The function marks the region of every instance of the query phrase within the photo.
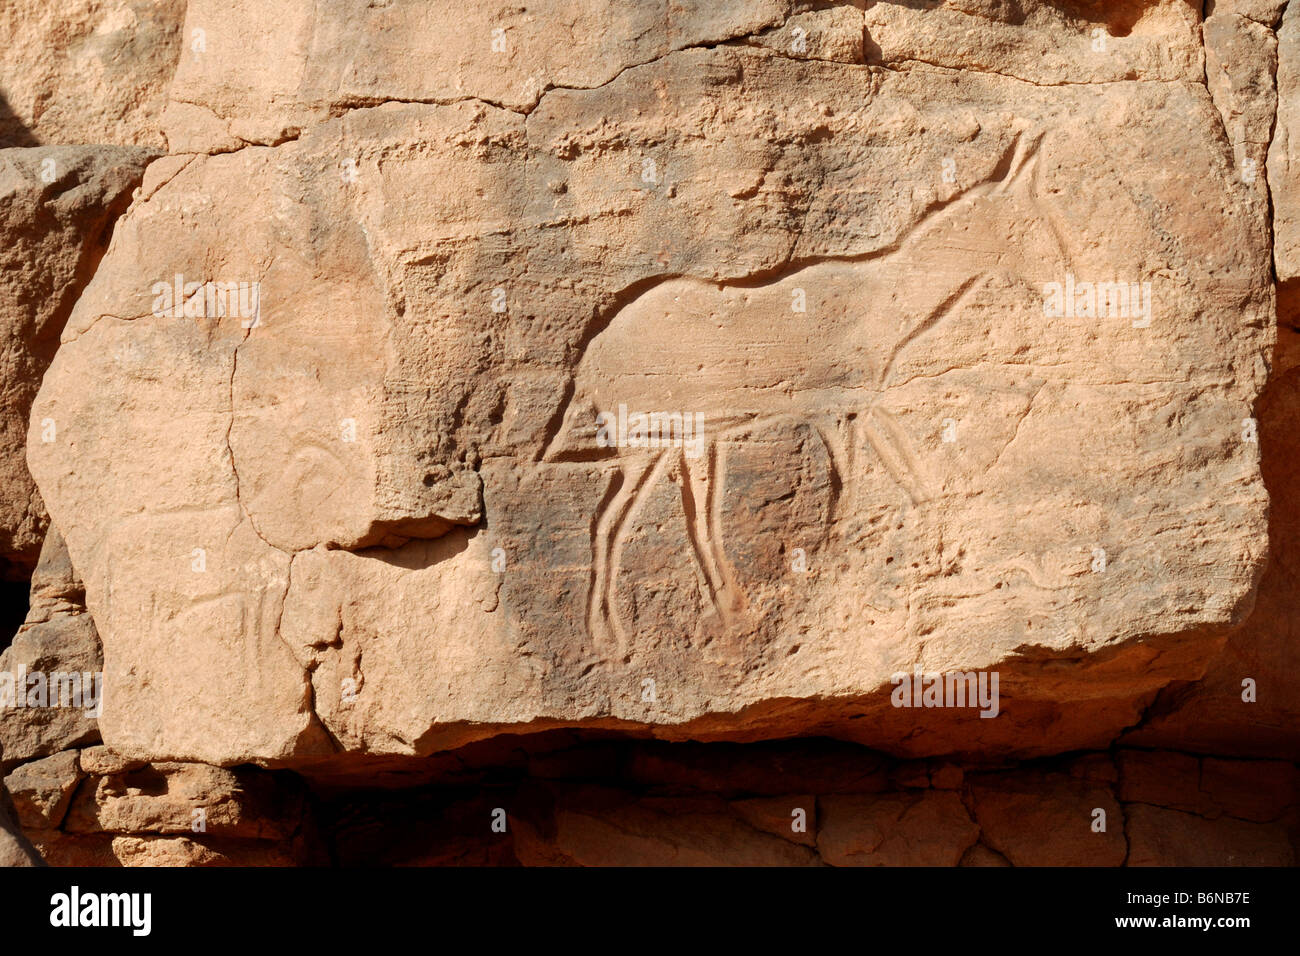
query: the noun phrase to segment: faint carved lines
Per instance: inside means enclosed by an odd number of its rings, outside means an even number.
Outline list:
[[[703,458],[690,461],[680,449],[616,449],[616,473],[593,521],[591,586],[586,623],[597,646],[627,654],[630,644],[616,603],[622,554],[638,511],[665,474],[679,482],[688,543],[707,598],[725,628],[744,622],[748,602],[724,546],[723,504],[728,444],[749,439],[760,428],[787,423],[807,424],[826,449],[830,495],[827,513],[831,530],[858,509],[862,451],[867,448],[914,508],[935,498],[934,484],[900,421],[883,405],[906,351],[960,311],[1005,267],[1000,252],[993,259],[969,263],[970,271],[954,276],[946,261],[930,273],[934,283],[950,282],[916,321],[900,323],[899,334],[880,340],[879,332],[892,317],[867,307],[861,319],[851,318],[847,339],[814,340],[808,364],[862,354],[861,382],[838,388],[796,376],[780,394],[747,392],[742,401],[721,384],[717,395],[700,399],[709,426]],[[1044,134],[1017,133],[989,178],[925,214],[890,247],[868,255],[843,259],[864,290],[907,273],[907,263],[929,263],[946,251],[939,229],[954,219],[959,226],[988,212],[980,203],[989,199],[1028,199],[1029,214],[1046,221],[1063,255],[1068,255],[1058,224],[1038,200],[1038,160]],[[646,322],[645,339],[653,340],[653,324],[663,319],[662,303],[628,314],[656,286],[649,286],[623,305],[602,331],[589,338],[581,368],[556,420],[560,429],[576,402],[599,394],[619,396],[625,388],[648,402],[647,393],[663,388],[665,401],[672,395],[672,363],[655,369],[654,385],[634,364],[616,361],[607,368],[606,354],[590,348],[616,321],[625,323],[619,334],[635,342],[640,322]],[[723,285],[695,292],[694,310],[721,315],[727,306]],[[565,446],[565,439],[557,430],[544,444],[543,461],[553,460],[552,451],[577,456],[569,460],[591,460],[593,449]],[[733,345],[737,353],[756,343],[729,327],[678,328],[685,335],[742,335]],[[801,264],[768,285],[801,284],[802,275],[833,259]],[[927,249],[926,242],[938,237],[939,246]],[[706,346],[728,346],[711,339]],[[897,258],[901,272],[889,264]],[[683,375],[699,370],[682,367]]]

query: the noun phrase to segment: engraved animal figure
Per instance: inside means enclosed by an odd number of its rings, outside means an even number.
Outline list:
[[[856,259],[824,260],[763,283],[721,283],[678,277],[658,283],[619,311],[591,341],[579,365],[559,429],[541,456],[544,462],[589,461],[613,455],[617,474],[595,517],[587,624],[597,646],[627,650],[627,635],[614,605],[623,534],[653,488],[675,463],[681,471],[681,493],[689,540],[710,601],[726,627],[742,618],[746,600],[723,547],[721,522],[726,443],[782,421],[803,421],[815,428],[827,450],[832,479],[831,524],[855,503],[855,460],[862,438],[914,505],[929,499],[933,491],[898,422],[878,401],[895,382],[896,365],[902,352],[957,312],[1001,266],[1004,249],[970,249],[970,236],[986,233],[990,211],[1011,201],[1020,209],[1002,210],[999,219],[1045,218],[1031,193],[1040,140],[1019,134],[991,176],[925,217],[894,246]],[[609,447],[598,439],[598,414],[613,415],[621,404],[634,411],[703,413],[703,453],[696,457],[677,445]],[[1050,223],[1051,239],[1059,245],[1059,228]],[[807,312],[794,311],[801,299]]]

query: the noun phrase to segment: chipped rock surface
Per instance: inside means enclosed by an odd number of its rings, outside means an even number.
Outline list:
[[[555,62],[527,54],[541,19],[506,25],[506,50],[421,47],[423,33],[394,27],[421,4],[352,14],[338,3],[303,24],[279,72],[254,77],[221,68],[224,46],[181,60],[162,126],[176,154],[155,162],[69,321],[32,415],[59,423],[59,442],[28,441],[29,464],[80,573],[105,650],[104,741],[127,754],[217,762],[322,760],[334,752],[422,755],[515,726],[641,727],[663,736],[746,737],[814,728],[900,751],[912,731],[892,716],[849,726],[846,710],[881,699],[892,672],[1005,668],[1006,721],[969,728],[975,746],[1028,754],[1095,742],[1133,723],[1135,701],[1176,679],[1195,679],[1251,603],[1268,536],[1257,445],[1240,436],[1264,383],[1273,337],[1266,192],[1241,182],[1184,4],[1158,4],[1125,26],[1106,59],[1069,53],[1095,28],[1042,7],[1021,26],[986,25],[921,61],[906,46],[950,13],[876,4],[866,15],[866,60],[788,56],[772,37],[786,10],[747,9],[743,21],[692,6],[665,36],[619,20],[590,35],[603,55]],[[429,54],[361,72],[323,54],[342,30]],[[637,448],[637,414],[678,415],[676,444]],[[1026,728],[1067,701],[1093,716],[1047,740]],[[237,16],[221,41],[244,51],[269,37],[263,18]],[[1037,73],[989,72],[982,64],[1009,46]],[[1056,34],[1069,37],[1055,66],[1033,51]],[[1081,655],[1099,663],[1069,674],[1051,662]],[[816,18],[827,37],[856,10]]]
[[[27,619],[0,657],[0,681],[12,680],[12,687],[0,687],[0,693],[8,692],[0,709],[0,768],[11,767],[17,761],[51,756],[69,748],[99,741],[98,716],[102,709],[102,649],[93,621],[84,606],[84,589],[71,564],[60,534],[54,529],[45,538],[39,563],[32,579],[30,606]]]
[[[52,147],[0,149],[0,375],[0,435],[5,439],[0,455],[0,573],[7,577],[30,576],[49,520],[25,461],[24,447],[31,406],[41,379],[58,346],[59,337],[76,300],[97,267],[108,243],[112,222],[125,211],[147,163],[158,154],[142,148],[59,146]],[[45,438],[55,438],[45,423]]]
[[[12,802],[6,789],[0,783],[0,866],[5,867],[36,866],[42,865],[43,859],[38,851],[31,843],[20,827],[16,814],[12,808]]]
[[[14,146],[101,144],[160,147],[166,145],[158,125],[182,45],[181,29],[187,0],[6,0],[0,15],[0,148]],[[199,37],[190,34],[192,46]]]
[[[25,624],[0,650],[0,671],[102,677],[102,707],[0,706],[0,760],[15,819],[48,862],[75,865],[511,864],[542,865],[1294,865],[1299,829],[1296,556],[1300,532],[1291,462],[1300,427],[1300,215],[1291,157],[1300,91],[1300,11],[1278,0],[1053,0],[854,3],[540,0],[527,6],[328,0],[13,0],[0,13],[0,382],[0,572],[31,585]],[[922,676],[996,677],[992,701],[923,699]],[[31,854],[7,839],[0,807],[0,861]]]

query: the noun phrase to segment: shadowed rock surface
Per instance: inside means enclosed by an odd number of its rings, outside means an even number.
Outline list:
[[[1297,254],[1289,134],[1297,105],[1297,11],[1270,0],[963,3],[536,3],[527,7],[292,0],[70,1],[0,14],[0,190],[9,355],[0,425],[10,435],[0,555],[32,591],[26,622],[0,657],[0,672],[102,674],[103,711],[43,705],[0,708],[3,767],[22,827],[51,864],[1293,865],[1300,716],[1294,622]],[[945,699],[937,688],[977,688],[996,674],[994,700]],[[938,694],[899,707],[904,674]]]

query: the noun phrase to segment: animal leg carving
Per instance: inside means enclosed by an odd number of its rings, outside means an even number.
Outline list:
[[[908,495],[913,505],[930,500],[933,496],[922,467],[910,449],[908,439],[892,415],[877,405],[867,417],[863,424],[865,436],[893,479]]]
[[[615,606],[616,582],[626,527],[649,491],[657,481],[667,460],[666,454],[662,451],[653,457],[632,459],[623,465],[618,486],[603,504],[598,512],[593,535],[593,572],[589,595],[587,620],[589,631],[597,647],[614,647],[623,653],[627,647],[627,638]]]
[[[705,578],[707,593],[725,627],[730,627],[737,622],[745,607],[744,597],[724,550],[721,539],[721,501],[725,472],[718,441],[710,442],[703,465],[691,463],[683,453],[681,459],[682,473],[682,496],[688,534],[697,562]]]
[[[828,525],[833,528],[841,518],[856,507],[856,484],[853,459],[855,448],[855,423],[852,415],[839,419],[829,417],[814,423],[814,427],[827,453],[830,473],[831,497],[828,509]]]

